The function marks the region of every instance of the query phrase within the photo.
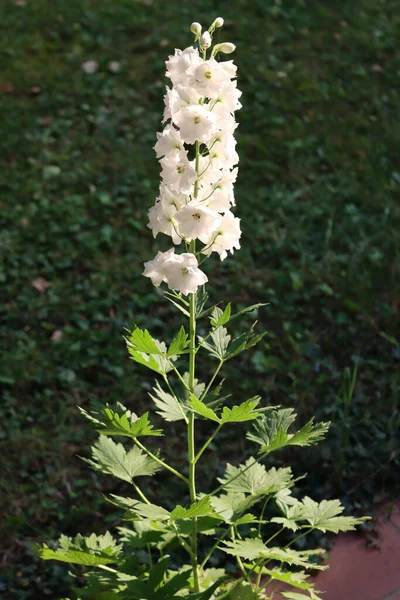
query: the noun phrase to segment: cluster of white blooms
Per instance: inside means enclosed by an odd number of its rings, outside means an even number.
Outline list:
[[[206,33],[201,34],[202,29],[200,23],[192,23],[191,30],[199,44],[199,49],[192,46],[178,51],[166,61],[167,70],[166,75],[171,81],[173,87],[166,89],[164,119],[167,124],[162,132],[157,134],[157,142],[154,148],[162,169],[159,195],[154,206],[149,211],[149,225],[155,237],[160,233],[170,236],[174,244],[185,243],[186,253],[175,254],[174,249],[158,254],[153,260],[145,263],[144,275],[149,277],[157,287],[164,281],[171,288],[184,294],[195,293],[198,287],[207,281],[207,277],[198,267],[197,257],[201,253],[207,256],[216,251],[222,261],[228,253],[240,247],[240,221],[230,210],[235,204],[233,186],[236,179],[238,158],[234,133],[236,126],[234,112],[241,107],[239,100],[241,93],[238,89],[235,77],[237,69],[232,60],[219,62],[215,58],[219,52],[229,54],[236,48],[232,43],[217,44],[211,50],[211,54],[207,59],[207,49],[212,47],[212,35],[215,29],[223,24],[223,19],[217,18]],[[196,247],[196,240],[202,243],[202,247]]]

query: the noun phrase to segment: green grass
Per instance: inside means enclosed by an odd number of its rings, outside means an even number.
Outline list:
[[[398,487],[398,431],[400,335],[400,203],[399,49],[400,23],[396,1],[361,0],[350,2],[264,0],[168,2],[27,0],[23,7],[9,0],[0,7],[2,30],[0,100],[2,111],[0,142],[3,167],[0,172],[1,205],[1,326],[3,400],[0,409],[2,564],[0,590],[7,600],[57,597],[68,592],[67,569],[32,558],[28,542],[110,526],[117,515],[101,501],[98,489],[108,491],[109,481],[95,477],[76,455],[87,452],[92,433],[75,408],[99,401],[120,401],[139,412],[147,403],[148,379],[129,360],[122,338],[124,328],[134,323],[150,328],[154,335],[170,336],[179,318],[141,275],[143,262],[150,259],[165,241],[153,242],[145,216],[157,193],[160,170],[152,149],[163,111],[164,61],[174,48],[190,45],[188,27],[194,19],[206,24],[220,14],[227,20],[220,39],[235,42],[243,109],[239,112],[238,146],[241,162],[235,197],[243,231],[242,250],[222,263],[214,261],[208,274],[213,300],[225,298],[240,306],[260,301],[269,303],[259,314],[260,325],[270,332],[259,347],[224,371],[230,389],[261,394],[267,403],[294,406],[304,420],[313,414],[334,420],[329,438],[316,452],[295,453],[295,471],[311,474],[301,487],[315,496],[338,493],[353,509],[378,500]],[[234,454],[242,459],[245,447],[234,438],[220,438],[226,449],[214,457],[217,471]],[[97,73],[85,74],[80,65],[89,59],[99,62]],[[31,284],[41,277],[50,285],[42,293]],[[184,451],[178,431],[172,457]],[[356,363],[359,367],[353,393],[349,382]],[[119,61],[119,72],[110,71],[110,61]],[[168,495],[167,478],[161,482]]]

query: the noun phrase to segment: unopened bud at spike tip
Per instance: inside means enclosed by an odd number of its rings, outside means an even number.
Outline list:
[[[214,47],[213,52],[213,56],[214,56],[219,52],[226,54],[230,54],[234,52],[236,48],[236,46],[232,43],[226,42],[224,43],[218,44]]]
[[[208,49],[211,45],[212,41],[211,38],[210,33],[206,31],[201,36],[200,40],[200,44],[201,48],[206,49]]]
[[[197,22],[193,22],[190,27],[190,30],[194,35],[199,36],[201,35],[202,28],[201,24]]]
[[[223,26],[224,22],[224,19],[221,17],[217,17],[219,18],[216,18],[213,24],[215,28],[219,28]]]

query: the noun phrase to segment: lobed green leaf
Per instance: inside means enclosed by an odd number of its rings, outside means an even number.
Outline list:
[[[272,451],[289,445],[308,446],[312,445],[318,442],[323,438],[329,427],[329,423],[318,423],[314,425],[312,419],[301,429],[294,434],[288,433],[288,429],[295,419],[296,415],[292,408],[286,409],[273,410],[266,413],[253,426],[253,432],[249,432],[246,437],[261,446],[260,453],[267,454]]]
[[[80,412],[89,420],[95,424],[97,432],[103,435],[116,435],[125,436],[133,438],[143,436],[159,436],[163,435],[163,431],[159,429],[155,430],[153,425],[149,422],[148,412],[139,417],[134,413],[128,410],[121,404],[118,403],[116,409],[107,406],[102,409],[100,413],[95,412],[89,413],[85,410],[79,407]]]
[[[146,455],[136,446],[127,452],[122,444],[114,442],[111,438],[101,435],[98,440],[92,447],[92,459],[82,459],[87,462],[95,469],[106,474],[111,474],[118,478],[131,483],[135,477],[144,476],[151,476],[159,469],[159,465],[153,460]]]
[[[57,550],[53,550],[46,545],[37,548],[40,557],[45,560],[56,560],[69,563],[91,566],[104,565],[117,562],[122,546],[117,545],[110,533],[108,531],[103,535],[98,536],[94,534],[84,537],[79,534],[73,539],[63,535],[59,538]]]

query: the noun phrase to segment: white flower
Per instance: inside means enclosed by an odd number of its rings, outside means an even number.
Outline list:
[[[164,183],[176,191],[182,193],[190,193],[191,191],[192,185],[197,178],[196,170],[193,168],[189,162],[185,151],[181,151],[174,157],[165,156],[160,162],[162,169],[161,175]]]
[[[170,155],[174,156],[180,151],[184,149],[183,142],[181,137],[179,131],[172,126],[173,125],[168,125],[162,133],[157,133],[157,141],[154,147],[154,149],[158,158]]]
[[[208,241],[204,243],[209,244],[201,251],[208,256],[213,252],[217,252],[220,256],[221,261],[225,259],[229,250],[232,254],[234,248],[239,249],[240,245],[239,240],[241,236],[240,223],[240,219],[236,217],[230,211],[224,214],[218,226],[215,231],[211,232]]]
[[[241,97],[242,93],[237,87],[236,81],[230,81],[223,84],[218,91],[218,94],[216,98],[217,102],[221,103],[230,113],[240,109],[242,105],[239,101],[240,96]]]
[[[213,210],[224,212],[232,206],[234,206],[235,202],[233,188],[233,184],[236,180],[238,169],[236,168],[231,171],[228,170],[220,171],[221,176],[214,186],[214,191],[208,202],[208,207]]]
[[[222,63],[218,63],[214,58],[202,62],[193,70],[192,83],[204,96],[211,98],[215,97],[222,85],[229,80],[229,78],[225,71],[221,66]]]
[[[170,78],[175,86],[187,79],[190,73],[191,68],[203,62],[201,57],[199,55],[198,50],[191,46],[182,51],[175,48],[175,56],[170,56],[166,64],[167,69],[166,76]]]
[[[221,169],[224,168],[233,168],[239,161],[239,157],[236,151],[236,140],[232,134],[224,132],[220,132],[215,136],[214,136],[210,144],[209,156],[211,157],[213,167]]]
[[[163,122],[171,118],[173,120],[175,116],[183,107],[198,104],[201,97],[199,93],[194,88],[181,85],[179,85],[171,89],[167,88],[167,92],[164,98],[165,108],[163,118]]]
[[[219,63],[221,69],[225,72],[226,76],[230,79],[236,78],[237,71],[237,67],[233,62],[232,60],[228,61],[224,61]]]
[[[211,156],[200,156],[198,162],[198,167],[199,178],[201,185],[212,184],[218,181],[221,177],[221,171],[217,166],[213,164]],[[195,161],[192,161],[191,165],[195,166]]]
[[[216,120],[219,129],[227,133],[233,133],[237,127],[237,123],[235,121],[234,115],[229,111],[225,105],[220,102],[216,102],[213,107],[212,111],[216,118]]]
[[[153,285],[158,286],[164,281],[168,281],[165,272],[165,266],[168,261],[174,256],[174,250],[173,248],[164,253],[159,251],[154,259],[150,261],[144,263],[144,268],[143,275],[147,277],[151,278]]]
[[[154,206],[150,208],[148,212],[149,218],[148,226],[152,231],[155,238],[160,232],[170,236],[174,244],[178,244],[181,242],[181,238],[177,231],[173,218],[177,211],[176,207],[173,203],[167,204],[164,203],[159,199]]]
[[[176,213],[175,218],[178,224],[180,233],[189,241],[193,239],[208,239],[210,231],[216,229],[221,219],[219,214],[207,208],[198,202],[192,202],[186,205],[185,205]]]
[[[185,143],[193,144],[197,141],[207,144],[215,131],[216,127],[216,117],[204,106],[198,104],[183,108],[178,112],[174,118],[174,122],[180,129],[181,136]]]
[[[189,253],[184,253],[179,255],[171,255],[163,268],[165,273],[166,280],[170,288],[178,291],[185,295],[189,293],[195,293],[200,285],[204,285],[208,280],[208,279],[204,272],[198,268],[198,262],[195,256]],[[172,254],[174,251],[172,248]]]

